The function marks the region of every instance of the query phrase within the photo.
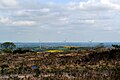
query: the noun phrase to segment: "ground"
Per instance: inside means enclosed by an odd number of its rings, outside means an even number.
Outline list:
[[[64,52],[49,53],[47,52],[29,53],[21,54],[10,54],[8,53],[0,54],[0,74],[1,72],[0,80],[3,80],[11,77],[11,80],[20,80],[23,78],[26,80],[89,80],[120,80],[120,49],[102,48],[98,49],[94,49],[82,50],[76,50]],[[34,69],[33,67],[34,65]]]

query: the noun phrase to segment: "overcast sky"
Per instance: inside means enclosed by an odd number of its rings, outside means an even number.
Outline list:
[[[0,0],[0,41],[6,41],[25,42],[34,42],[40,40],[45,42],[48,41],[64,41],[65,39],[68,41],[91,41],[89,40],[98,41],[120,41],[120,0]]]

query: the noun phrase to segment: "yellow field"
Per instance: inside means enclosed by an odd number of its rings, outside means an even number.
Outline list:
[[[49,51],[45,51],[48,52],[52,53],[59,52],[65,52],[62,50],[47,50]]]

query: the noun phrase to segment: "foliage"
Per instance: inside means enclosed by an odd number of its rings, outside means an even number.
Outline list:
[[[13,54],[19,53],[20,54],[21,54],[29,52],[33,52],[33,51],[29,49],[25,49],[19,48],[15,50],[14,49]]]
[[[3,52],[9,53],[10,51],[10,54],[13,50],[14,48],[15,50],[16,46],[13,42],[5,42],[1,44],[1,48]]]
[[[8,49],[3,49],[2,51],[5,53],[12,53],[12,50]]]
[[[64,46],[64,48],[71,50],[76,50],[80,48],[79,46]]]
[[[120,45],[112,45],[112,47],[116,48],[120,48]]]
[[[34,53],[28,54],[20,54],[0,55],[1,59],[0,58],[1,63],[0,65],[2,65],[6,62],[9,67],[7,68],[7,66],[3,66],[3,74],[5,73],[7,76],[8,72],[7,74],[6,69],[11,75],[14,74],[18,74],[18,76],[22,74],[22,75],[31,74],[35,79],[32,80],[119,80],[120,78],[120,49],[115,49],[111,48],[109,49],[104,48],[95,50],[75,51],[72,51],[59,53],[60,52],[54,53],[42,53],[38,54]],[[8,57],[8,56],[10,56],[9,60]],[[31,80],[33,79],[28,79]],[[2,60],[3,59],[5,60]],[[8,69],[9,68],[9,71]]]

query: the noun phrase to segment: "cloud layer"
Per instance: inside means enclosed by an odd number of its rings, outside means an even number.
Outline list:
[[[0,0],[0,25],[1,27],[0,32],[1,40],[4,41],[8,40],[15,41],[36,41],[40,39],[44,41],[61,41],[65,39],[66,37],[70,41],[88,41],[91,39],[95,41],[119,41],[120,39],[116,37],[120,34],[120,27],[119,29],[120,23],[119,24],[120,16],[120,0],[80,0],[82,1],[76,0],[61,0],[61,2],[55,1],[57,0],[52,1],[48,0],[31,0],[33,1],[25,0]]]

